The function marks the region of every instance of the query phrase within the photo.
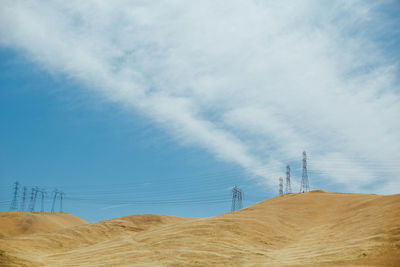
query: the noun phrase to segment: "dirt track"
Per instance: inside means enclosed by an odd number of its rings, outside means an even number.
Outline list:
[[[237,212],[209,218],[184,218],[156,215],[137,215],[89,224],[81,220],[79,225],[47,232],[19,235],[0,239],[0,264],[13,264],[32,266],[400,266],[400,195],[382,196],[374,195],[327,193],[319,191],[302,194],[292,194],[267,200]]]

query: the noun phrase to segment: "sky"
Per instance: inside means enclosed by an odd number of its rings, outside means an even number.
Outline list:
[[[400,5],[398,1],[261,1],[257,0],[203,1],[93,1],[13,1],[3,0],[0,18],[0,211],[8,211],[13,195],[13,183],[19,180],[18,203],[20,209],[24,185],[29,195],[33,186],[46,190],[44,210],[50,210],[55,189],[65,192],[63,210],[90,221],[95,221],[134,214],[151,213],[193,217],[214,216],[231,210],[232,186],[236,185],[244,191],[244,207],[278,194],[278,177],[285,177],[286,165],[290,164],[293,191],[298,192],[302,174],[302,152],[306,151],[311,189],[339,192],[394,194],[400,192],[400,81],[399,77],[400,49]],[[38,200],[35,210],[42,209]]]

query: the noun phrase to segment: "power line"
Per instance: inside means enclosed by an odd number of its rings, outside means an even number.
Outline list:
[[[191,175],[186,177],[201,177],[202,183],[197,186],[187,183],[184,176],[176,181],[176,186],[164,186],[172,182],[168,179],[151,183],[144,181],[139,185],[140,189],[136,183],[118,184],[113,184],[118,187],[109,188],[114,185],[97,185],[83,190],[81,186],[75,185],[70,186],[72,194],[68,190],[68,198],[63,193],[61,196],[61,191],[50,194],[43,193],[40,191],[50,187],[32,188],[31,199],[29,207],[30,211],[35,211],[35,206],[37,197],[41,197],[42,206],[41,211],[44,211],[44,200],[49,199],[47,206],[50,206],[53,195],[53,202],[51,206],[51,211],[54,212],[56,203],[60,205],[60,211],[63,212],[63,201],[66,200],[94,202],[107,204],[114,203],[146,205],[171,204],[214,203],[221,203],[230,200],[229,193],[226,184],[232,183],[232,179],[243,178],[242,171],[228,171],[221,173],[215,173],[202,176],[196,175]],[[287,164],[286,175],[286,187],[284,187],[282,178],[282,187],[279,191],[286,194],[292,192],[291,183],[291,172],[296,173],[301,169],[300,164],[294,163],[291,169]],[[300,191],[303,192],[309,191],[308,172],[313,173],[308,170],[306,155],[303,155],[303,170],[302,181]],[[239,202],[238,198],[234,199],[232,194],[232,200],[235,211]],[[21,210],[25,209],[24,196],[16,200],[23,201],[20,204]],[[220,193],[225,191],[228,198],[220,198]],[[253,168],[251,169],[264,170],[268,170],[268,167]],[[136,201],[131,199],[133,194],[138,200]],[[28,189],[25,194],[30,194]],[[204,197],[206,191],[208,197]],[[51,192],[48,188],[46,192]],[[241,192],[240,197],[244,197]],[[171,196],[179,196],[178,198]],[[327,173],[320,171],[323,174]],[[209,181],[204,183],[203,181]]]
[[[115,203],[122,204],[134,204],[143,205],[172,204],[176,205],[185,204],[200,204],[205,203],[209,204],[216,203],[221,203],[229,201],[227,198],[208,198],[206,199],[201,196],[203,195],[196,191],[194,195],[189,192],[184,192],[185,197],[175,198],[164,198],[165,196],[161,199],[154,199],[153,197],[151,201],[146,200],[128,201],[123,200],[124,195],[118,194],[120,195],[111,196],[108,198],[103,198],[101,202],[97,198],[101,196],[104,192],[101,194],[96,194],[89,198],[77,198],[73,196],[67,199],[78,201],[99,202],[106,204],[111,204]],[[35,187],[29,188],[25,187],[25,195],[28,195],[28,191],[30,194],[30,198],[26,196],[25,199],[25,203],[28,202],[28,210],[33,212],[36,211],[36,207],[38,198],[41,198],[41,211],[45,211],[45,199],[49,198],[49,195],[47,195],[42,187]],[[59,200],[60,207],[60,211],[64,211],[64,207],[65,193],[59,194],[62,192],[57,190],[52,197],[53,203],[50,203],[51,209],[54,213],[56,201]],[[222,189],[212,189],[213,192],[217,193],[225,189],[221,188]],[[161,194],[164,192],[152,192],[152,194]],[[5,201],[4,204],[11,202],[9,201]],[[241,204],[238,204],[240,209]],[[23,194],[21,198],[23,201]],[[21,209],[25,209],[23,206]]]
[[[187,178],[198,177],[202,177],[202,180],[204,179],[203,177],[207,177],[212,181],[217,179],[214,178],[218,178],[223,177],[228,179],[228,181],[232,177],[237,177],[241,175],[244,171],[247,171],[251,169],[247,168],[242,171],[230,170],[223,171],[218,173],[208,174],[200,174],[196,175],[184,176],[177,178],[173,177],[160,182],[161,181],[157,181],[157,185],[167,184],[170,183],[170,179],[178,179],[182,181],[183,181]],[[252,169],[262,170],[266,170],[269,168],[267,167],[258,167],[260,168],[250,168]],[[136,182],[135,184],[131,183],[126,183],[128,184],[117,184],[119,185],[136,186]],[[110,184],[98,185],[98,184],[95,186],[111,186],[116,184]],[[325,160],[322,162],[334,162],[335,160],[328,159],[330,160]],[[367,160],[369,159],[361,158],[354,158],[357,160]],[[342,158],[344,159],[339,159],[345,163],[348,158]],[[321,171],[315,170],[314,170],[314,172],[320,172],[318,173],[327,172],[322,170]],[[396,164],[396,169],[400,169],[400,167],[398,167],[397,161],[392,161],[397,163]],[[351,170],[350,166],[347,168],[342,168],[346,170]],[[79,185],[79,189],[83,186]],[[387,170],[387,167],[381,167],[384,168]],[[230,173],[230,176],[225,174]],[[327,167],[323,169],[327,170]],[[335,168],[336,171],[339,168]],[[71,186],[75,187],[75,184]],[[91,185],[85,185],[88,186],[93,186]],[[375,170],[378,168],[374,168]],[[328,169],[331,170],[331,168]]]
[[[98,200],[89,200],[91,201],[86,200],[86,202],[88,202],[92,204],[107,205],[136,205],[140,206],[153,205],[182,205],[207,204],[228,203],[232,200],[228,198],[223,198],[225,199],[213,200],[206,199],[200,200],[187,200],[171,201],[167,200],[163,201],[111,201],[113,202]],[[82,199],[77,202],[82,203]]]

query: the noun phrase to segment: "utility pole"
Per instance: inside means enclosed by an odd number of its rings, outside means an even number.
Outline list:
[[[241,189],[237,188],[237,186],[235,186],[232,190],[232,205],[231,210],[232,212],[238,210],[242,209],[242,203],[243,193]]]
[[[302,159],[303,164],[302,173],[302,177],[300,193],[302,193],[309,192],[310,188],[309,189],[309,184],[307,168],[307,158],[306,151],[303,151],[303,161]]]
[[[51,212],[55,212],[54,211],[55,206],[56,198],[58,194],[59,193],[57,189],[55,189],[54,192],[52,205]]]
[[[10,211],[17,210],[18,193],[19,189],[19,183],[18,181],[14,183],[13,192],[13,199],[9,209]]]
[[[26,186],[24,186],[23,189],[22,200],[20,208],[21,211],[24,211],[25,210],[25,206],[27,194],[27,190],[28,191]]]
[[[290,178],[290,167],[288,164],[286,167],[286,190],[285,194],[293,193],[292,192]]]
[[[279,179],[279,195],[282,196],[283,196],[283,179],[281,176]]]

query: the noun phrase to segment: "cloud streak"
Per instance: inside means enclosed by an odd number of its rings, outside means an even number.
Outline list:
[[[285,163],[300,159],[301,151],[306,150],[311,157],[311,167],[322,180],[349,190],[363,192],[394,193],[400,190],[398,159],[400,159],[399,89],[397,76],[398,62],[387,58],[374,40],[374,30],[390,22],[378,14],[379,6],[363,1],[337,1],[333,3],[318,1],[284,2],[264,1],[114,1],[67,1],[5,1],[0,12],[0,44],[17,49],[43,68],[51,72],[64,74],[84,84],[92,93],[149,118],[176,138],[177,142],[204,148],[219,159],[240,165],[258,182],[268,187],[276,187],[277,177],[283,175]]]

